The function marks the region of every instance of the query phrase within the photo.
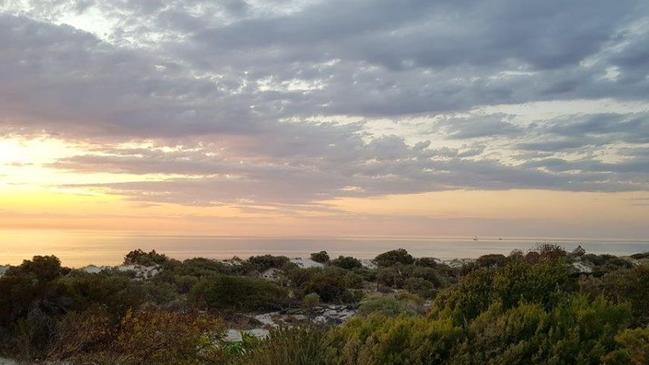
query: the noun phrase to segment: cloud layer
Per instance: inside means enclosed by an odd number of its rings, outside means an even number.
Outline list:
[[[538,1],[523,4],[515,0],[481,1],[280,1],[96,1],[89,0],[5,1],[0,2],[0,130],[4,135],[46,135],[91,146],[86,153],[59,160],[51,166],[68,171],[164,175],[164,180],[94,185],[138,199],[193,204],[215,204],[317,206],[317,202],[343,196],[367,196],[459,189],[499,189],[528,188],[577,191],[649,191],[649,5],[644,1]],[[553,101],[551,109],[527,113],[525,108]]]

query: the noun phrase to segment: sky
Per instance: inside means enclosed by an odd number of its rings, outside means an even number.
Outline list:
[[[523,2],[516,0],[301,0],[0,0],[0,229],[69,229],[193,233],[228,235],[429,236],[464,235],[627,238],[649,239],[649,3],[645,0],[552,0]]]

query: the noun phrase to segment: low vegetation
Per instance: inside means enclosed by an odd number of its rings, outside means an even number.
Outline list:
[[[95,273],[63,267],[55,256],[37,256],[11,268],[0,278],[0,355],[30,363],[107,364],[368,364],[649,364],[649,268],[646,254],[636,254],[628,258],[591,254],[579,249],[569,253],[557,245],[546,244],[526,253],[516,251],[509,255],[491,254],[462,265],[450,265],[434,258],[415,258],[402,248],[378,255],[370,266],[354,258],[341,256],[331,261],[325,251],[312,254],[313,267],[301,267],[288,258],[267,255],[221,261],[199,258],[178,261],[156,252],[132,251],[124,257],[129,269],[114,268]],[[269,337],[259,338],[246,334],[236,341],[226,338],[227,329],[247,316],[272,311],[280,313],[304,313],[305,320],[287,326],[269,327]],[[357,313],[343,324],[335,325],[314,321],[315,315],[335,305],[344,306]],[[155,269],[155,275],[144,277],[131,270],[135,266]]]

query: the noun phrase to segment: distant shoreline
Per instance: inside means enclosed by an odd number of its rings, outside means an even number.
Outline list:
[[[325,250],[334,255],[352,256],[361,259],[374,258],[377,254],[399,247],[405,248],[416,257],[434,257],[445,260],[459,258],[476,258],[485,254],[495,253],[508,255],[514,249],[525,251],[532,249],[539,243],[550,242],[559,244],[569,250],[581,244],[588,252],[622,256],[649,251],[649,241],[556,240],[552,239],[524,239],[502,238],[504,240],[480,238],[475,242],[471,237],[428,240],[413,239],[306,239],[284,238],[224,238],[193,236],[146,236],[130,235],[115,237],[76,234],[60,236],[2,236],[0,230],[0,265],[10,264],[15,265],[20,264],[23,259],[38,255],[57,255],[65,266],[78,268],[89,265],[118,265],[122,261],[123,253],[136,248],[164,252],[170,257],[181,260],[196,257],[227,259],[237,256],[244,259],[250,256],[267,254],[291,257],[308,257],[311,252]]]

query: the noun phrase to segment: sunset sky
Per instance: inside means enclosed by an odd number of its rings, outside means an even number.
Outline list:
[[[231,235],[373,235],[418,236],[461,235],[649,238],[649,2],[645,0],[577,0],[573,1],[467,0],[303,0],[169,0],[0,0],[0,229],[72,229]]]

